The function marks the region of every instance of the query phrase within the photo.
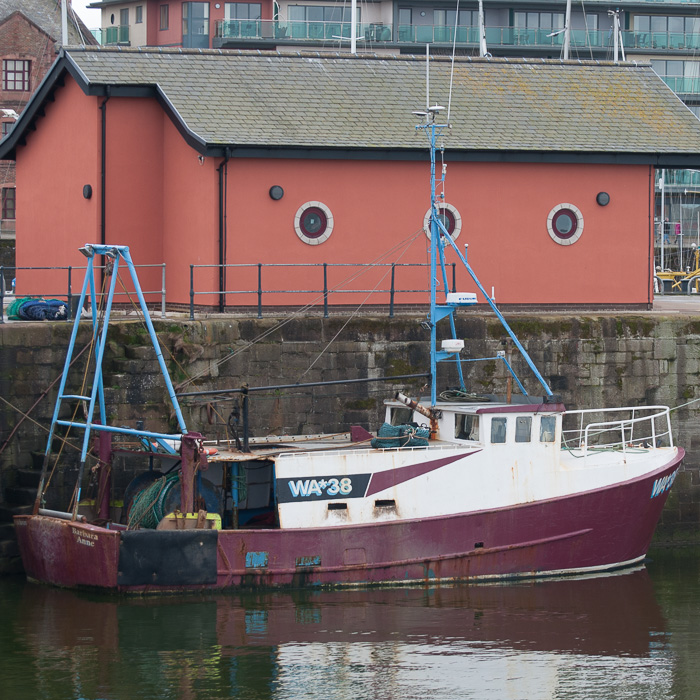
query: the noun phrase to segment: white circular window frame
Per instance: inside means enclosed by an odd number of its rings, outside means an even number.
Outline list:
[[[333,230],[334,223],[333,216],[329,208],[321,202],[317,201],[309,201],[300,206],[295,215],[294,224],[295,231],[298,237],[305,243],[309,245],[318,245],[326,241],[330,236]],[[307,236],[303,231],[300,224],[304,212],[310,208],[318,208],[325,214],[327,222],[326,229],[322,235],[314,238]]]
[[[574,205],[570,203],[562,203],[555,206],[550,212],[547,219],[547,228],[549,235],[555,243],[565,246],[574,244],[582,235],[584,227],[584,220],[581,211]],[[556,214],[563,209],[568,209],[575,215],[577,222],[577,231],[569,238],[561,238],[555,231],[553,225],[553,221]]]
[[[458,210],[451,204],[444,202],[438,205],[438,209],[444,209],[449,211],[454,218],[455,226],[454,231],[451,235],[453,241],[459,237],[462,229],[462,218]],[[424,216],[424,224],[423,228],[426,236],[430,241],[431,238],[430,224],[431,214],[431,209],[429,209]]]

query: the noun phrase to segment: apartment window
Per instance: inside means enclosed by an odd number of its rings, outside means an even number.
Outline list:
[[[261,20],[261,4],[257,3],[225,3],[225,20]]]
[[[700,33],[700,18],[696,17],[644,15],[638,15],[634,17],[633,27],[635,32],[642,32],[690,34],[696,34]]]
[[[290,5],[288,8],[288,17],[290,21],[315,22],[351,22],[351,8],[338,5],[328,6],[318,6]],[[357,8],[357,21],[360,22],[360,8]]]
[[[165,4],[160,6],[160,30],[169,30],[169,5]]]
[[[120,10],[120,26],[128,26],[129,24],[129,8],[124,8]]]
[[[30,83],[31,61],[27,60],[21,60],[5,59],[3,62],[3,90],[14,91],[30,91]]]
[[[143,21],[143,6],[137,6],[135,9],[135,22],[136,24],[144,22]]]
[[[653,69],[664,81],[673,90],[678,93],[696,93],[700,92],[700,61],[668,60],[652,60],[651,63]]]
[[[445,9],[436,9],[433,16],[435,25],[451,27],[455,26],[455,19],[458,19],[457,26],[478,27],[478,11],[466,10],[459,10],[458,16],[455,10]]]
[[[2,190],[2,219],[15,219],[15,187],[4,187]]]
[[[519,11],[514,13],[514,27],[524,29],[555,29],[563,29],[564,25],[564,13],[542,12],[525,12]]]
[[[2,123],[2,137],[6,136],[10,131],[11,130],[13,125],[14,125],[14,121],[5,121],[3,122]]]

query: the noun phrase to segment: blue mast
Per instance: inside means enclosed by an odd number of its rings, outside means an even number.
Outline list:
[[[35,511],[39,506],[39,499],[43,491],[49,456],[57,425],[83,431],[82,447],[72,516],[75,520],[81,494],[81,484],[92,430],[121,434],[154,440],[170,453],[175,453],[170,443],[188,432],[159,344],[128,247],[91,244],[79,249],[89,259],[80,297],[78,308],[82,308],[89,289],[92,305],[92,332],[96,350],[94,375],[90,392],[83,395],[65,394],[66,386],[81,318],[77,313],[74,323],[49,433]],[[107,335],[120,261],[127,266],[132,282],[178,424],[180,434],[166,434],[149,431],[107,425],[102,368],[102,363],[107,342]],[[94,261],[96,255],[106,255],[111,264],[111,278],[102,319],[97,313]],[[59,419],[61,405],[63,400],[76,400],[86,403],[86,422]],[[99,420],[95,420],[95,407],[99,409]]]
[[[415,111],[414,115],[426,118],[426,123],[416,126],[416,129],[424,129],[429,138],[430,150],[430,187],[431,205],[430,228],[430,309],[429,313],[431,364],[431,405],[435,406],[437,402],[437,364],[442,361],[457,362],[461,389],[465,390],[460,357],[458,351],[437,350],[437,322],[448,316],[450,322],[452,337],[456,339],[454,312],[461,306],[476,304],[476,296],[460,295],[451,299],[448,295],[448,289],[445,265],[445,244],[450,245],[455,252],[479,290],[490,306],[532,371],[548,397],[552,397],[553,393],[528,354],[493,301],[486,292],[473,269],[467,261],[467,245],[463,256],[441,220],[438,199],[444,199],[444,191],[437,195],[436,162],[436,139],[449,124],[436,123],[436,119],[444,107],[435,105],[424,111]],[[446,304],[437,304],[438,270],[438,263],[441,269]],[[505,358],[501,358],[525,395],[527,393]],[[443,167],[439,184],[444,184],[446,171]]]

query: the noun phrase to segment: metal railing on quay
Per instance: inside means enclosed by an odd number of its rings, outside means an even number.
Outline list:
[[[5,304],[8,299],[15,300],[19,298],[28,297],[66,299],[66,321],[70,321],[76,311],[73,307],[73,300],[79,300],[80,293],[75,294],[73,290],[73,272],[86,270],[86,266],[56,266],[52,267],[40,266],[36,267],[30,266],[0,266],[0,324],[5,323]],[[6,271],[12,271],[12,277],[16,277],[17,271],[66,271],[66,283],[61,292],[36,294],[29,292],[25,294],[17,294],[15,289],[13,294],[8,294],[5,287]],[[135,265],[136,268],[161,268],[161,289],[149,291],[143,290],[144,295],[160,294],[161,300],[161,317],[166,317],[166,266],[164,262],[157,264],[149,264]],[[129,291],[116,291],[115,296],[129,297]],[[94,266],[96,270],[105,270],[104,266]],[[79,281],[82,285],[82,276]],[[101,292],[98,296],[102,296]]]
[[[200,295],[219,296],[219,312],[223,313],[226,309],[226,296],[255,295],[257,299],[257,318],[263,318],[263,295],[280,294],[315,294],[323,303],[324,318],[329,317],[329,299],[332,295],[355,294],[388,294],[389,318],[394,316],[396,298],[397,294],[428,293],[429,289],[413,289],[398,287],[396,283],[396,270],[404,268],[429,268],[429,263],[382,263],[371,267],[386,269],[386,273],[380,282],[389,277],[389,287],[368,289],[358,288],[350,288],[343,282],[329,288],[328,279],[329,270],[343,268],[368,269],[365,263],[246,263],[241,264],[215,265],[190,265],[190,321],[195,319],[195,296]],[[215,270],[239,270],[244,269],[256,271],[257,285],[255,289],[242,289],[217,292],[210,290],[196,291],[195,286],[195,271],[204,269]],[[263,284],[263,271],[278,268],[291,268],[297,270],[315,269],[320,271],[318,277],[321,288],[309,289],[285,289],[265,288]],[[451,291],[456,292],[456,263],[451,263],[446,267],[451,268]],[[307,274],[302,279],[310,279]]]

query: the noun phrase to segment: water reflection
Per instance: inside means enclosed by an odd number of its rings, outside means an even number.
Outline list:
[[[0,647],[4,675],[0,679],[3,698],[175,698],[184,700],[237,697],[242,699],[343,698],[520,698],[530,700],[545,698],[673,698],[673,655],[666,622],[646,568],[625,574],[576,580],[551,580],[521,584],[399,589],[251,594],[203,598],[132,599],[95,597],[18,582],[0,586],[0,613],[6,629]]]

